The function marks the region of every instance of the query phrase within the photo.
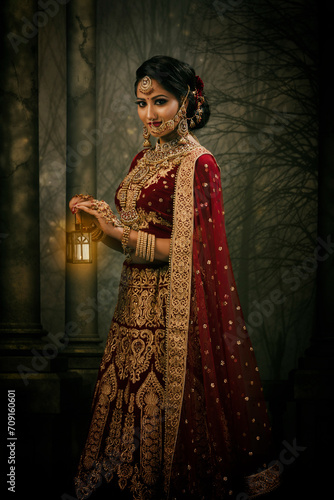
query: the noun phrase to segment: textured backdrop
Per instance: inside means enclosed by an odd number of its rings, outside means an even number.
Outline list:
[[[245,317],[264,379],[286,378],[308,346],[313,327],[317,260],[316,222],[317,218],[317,163],[318,105],[316,13],[313,1],[231,1],[175,0],[117,1],[97,0],[97,89],[98,115],[96,131],[88,131],[97,144],[98,166],[98,196],[113,204],[115,189],[127,171],[131,160],[142,145],[141,127],[134,102],[133,82],[136,68],[146,59],[157,54],[169,55],[189,62],[204,81],[212,113],[208,126],[197,134],[200,142],[216,156],[221,168],[227,227],[232,262]],[[60,10],[45,29],[39,31],[40,67],[40,156],[42,325],[50,332],[62,331],[64,323],[65,239],[65,170],[66,136],[66,31],[64,10]],[[107,335],[116,298],[122,258],[101,245],[98,256],[99,296],[99,334],[103,342]]]

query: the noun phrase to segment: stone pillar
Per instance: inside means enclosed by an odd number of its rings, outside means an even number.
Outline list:
[[[38,30],[33,22],[37,9],[37,1],[21,2],[17,0],[2,5],[2,27],[3,47],[1,75],[1,108],[2,112],[0,137],[1,145],[1,192],[0,267],[1,291],[0,338],[4,350],[28,350],[37,343],[43,332],[40,322],[40,294],[39,215],[39,166],[38,121]]]
[[[1,102],[0,159],[1,166],[0,255],[1,308],[0,319],[0,397],[3,415],[8,415],[8,398],[9,390],[15,401],[12,428],[3,427],[0,438],[1,447],[6,457],[0,497],[4,498],[8,496],[10,466],[7,457],[8,443],[15,447],[14,481],[15,489],[14,497],[22,498],[26,497],[27,486],[35,477],[32,496],[36,499],[50,498],[59,485],[64,483],[64,463],[68,468],[71,455],[69,450],[70,430],[74,425],[72,416],[79,406],[77,402],[81,387],[81,377],[73,373],[55,373],[51,363],[58,358],[56,346],[46,337],[40,322],[40,258],[39,235],[39,167],[38,110],[38,33],[41,28],[46,29],[49,16],[40,6],[38,0],[2,0],[0,7],[1,48],[0,95]]]
[[[71,0],[67,5],[67,170],[66,174],[67,222],[67,232],[74,229],[74,217],[68,209],[68,200],[77,193],[88,193],[96,196],[96,144],[98,140],[98,133],[96,129],[96,70],[95,66],[96,52],[95,42],[96,38],[96,6],[94,0]],[[66,271],[66,324],[75,324],[77,328],[76,334],[72,336],[70,344],[66,351],[69,358],[69,368],[85,372],[88,367],[96,370],[100,361],[101,348],[97,328],[97,277],[96,246],[93,242],[93,263],[87,264],[67,264]]]

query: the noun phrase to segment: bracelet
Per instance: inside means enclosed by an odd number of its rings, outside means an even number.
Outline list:
[[[129,247],[128,249],[128,244],[130,232],[131,230],[130,226],[125,226],[123,230],[122,239],[121,237],[121,242],[124,254],[128,254],[131,249]]]
[[[148,237],[148,233],[142,231],[138,231],[138,235],[137,239],[136,250],[135,255],[141,258],[145,259],[146,255],[147,241]]]
[[[154,261],[155,245],[155,236],[154,234],[150,234],[148,240],[146,256],[146,260],[152,262]]]
[[[147,243],[145,255],[145,259],[148,260],[149,260],[150,256],[151,246],[152,238],[152,234],[148,233]]]
[[[142,231],[138,231],[137,241],[135,255],[139,257],[148,261],[153,262],[155,253],[155,234],[147,233]]]
[[[91,233],[92,241],[97,242],[98,242],[103,239],[104,233],[101,229],[97,227],[97,228],[92,231]]]
[[[149,259],[151,263],[152,262],[154,261],[155,253],[155,239],[156,241],[155,235],[152,235],[151,248],[150,255]]]
[[[145,259],[146,254],[146,250],[148,237],[148,233],[144,232],[142,232],[142,234],[140,250],[139,256],[144,259]]]
[[[137,239],[135,252],[135,256],[139,256],[139,250],[141,243],[141,241],[142,231],[139,230],[137,234]]]

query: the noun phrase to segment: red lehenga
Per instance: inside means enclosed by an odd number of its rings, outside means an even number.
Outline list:
[[[171,238],[170,264],[160,263],[134,266],[128,258],[123,265],[117,304],[98,376],[93,403],[92,421],[75,480],[78,499],[86,498],[103,483],[110,487],[110,492],[125,490],[136,500],[157,499],[204,499],[253,498],[273,490],[279,483],[279,469],[270,456],[270,428],[254,353],[244,322],[233,275],[227,244],[219,169],[213,156],[199,144],[185,154],[166,160],[141,190],[136,205],[140,218],[136,227],[162,238]],[[145,153],[141,152],[133,160],[130,171],[135,169]],[[116,205],[120,211],[120,187],[116,194]]]

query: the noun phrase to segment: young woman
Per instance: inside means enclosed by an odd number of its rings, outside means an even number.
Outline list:
[[[226,238],[219,168],[212,154],[199,144],[190,131],[204,127],[208,120],[210,112],[202,81],[189,65],[169,57],[157,56],[143,63],[137,71],[135,86],[139,119],[143,122],[144,148],[133,160],[128,174],[116,191],[117,218],[106,203],[87,195],[78,195],[71,200],[70,207],[74,213],[84,212],[90,215],[94,239],[126,254],[121,277],[118,300],[101,364],[95,391],[91,424],[75,482],[78,499],[87,498],[93,492],[97,497],[106,489],[118,499],[116,491],[134,499],[202,499],[249,498],[269,492],[278,485],[278,466],[267,463],[270,438],[270,428],[254,353],[244,322],[233,275]],[[157,139],[156,146],[150,146],[150,135]]]

